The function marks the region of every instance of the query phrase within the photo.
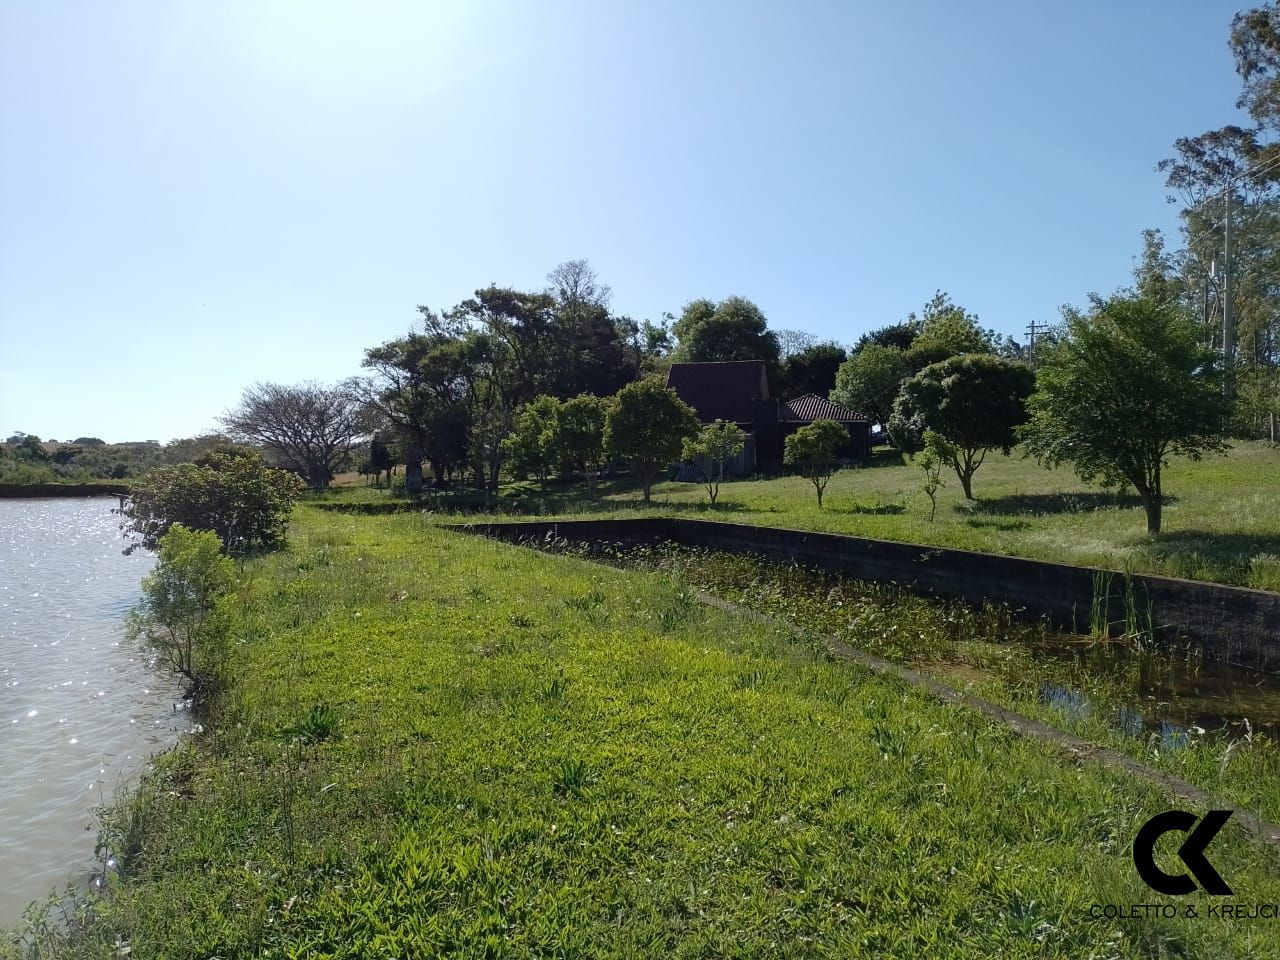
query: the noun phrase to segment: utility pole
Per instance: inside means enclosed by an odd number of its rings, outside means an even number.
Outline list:
[[[1035,345],[1037,333],[1047,332],[1051,326],[1046,323],[1040,324],[1033,320],[1027,325],[1028,345],[1028,360],[1030,365],[1034,369],[1036,365],[1035,360]]]
[[[1232,269],[1231,260],[1232,255],[1231,246],[1231,189],[1229,186],[1225,193],[1224,244],[1223,287],[1223,353],[1228,375],[1228,384],[1230,380],[1230,369],[1233,365],[1235,350],[1231,292]]]

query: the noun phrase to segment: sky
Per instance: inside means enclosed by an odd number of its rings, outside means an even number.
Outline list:
[[[689,0],[389,3],[0,0],[0,438],[18,430],[58,439],[165,440],[209,431],[252,382],[334,381],[359,374],[362,351],[410,330],[419,304],[445,309],[491,283],[538,290],[558,262],[585,257],[612,291],[615,312],[655,320],[695,298],[742,295],[758,303],[774,329],[799,329],[844,343],[920,308],[939,288],[1003,334],[1057,318],[1059,307],[1128,282],[1145,227],[1177,227],[1156,165],[1177,138],[1238,120],[1236,79],[1226,41],[1235,4],[1208,0],[1083,0],[1077,3]]]

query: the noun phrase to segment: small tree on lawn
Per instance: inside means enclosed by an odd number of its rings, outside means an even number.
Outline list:
[[[921,484],[921,490],[929,498],[931,506],[929,521],[934,522],[936,514],[936,495],[946,484],[941,475],[942,467],[955,455],[947,456],[949,444],[939,435],[932,431],[926,431],[924,438],[924,446],[921,452],[915,457],[915,461],[922,470],[924,475]]]
[[[735,424],[717,419],[713,424],[703,426],[698,435],[685,442],[683,453],[684,458],[695,462],[703,476],[703,481],[707,489],[712,507],[716,504],[726,465],[741,453],[745,446],[746,434]]]
[[[512,467],[517,470],[531,472],[538,478],[541,490],[545,492],[548,474],[559,465],[561,458],[558,423],[561,409],[560,401],[549,395],[540,395],[525,406],[516,417],[512,434],[503,441],[503,450],[510,458]]]
[[[605,459],[604,444],[604,431],[609,404],[605,399],[589,394],[583,394],[566,401],[562,404],[558,421],[560,451],[566,460],[585,473],[589,499],[594,500],[596,493],[596,476]]]
[[[130,614],[127,625],[130,638],[147,644],[177,673],[188,681],[192,698],[198,702],[211,690],[221,671],[229,649],[229,625],[222,599],[231,592],[234,584],[234,563],[222,553],[224,545],[212,531],[195,531],[174,523],[158,541],[158,563],[142,584],[142,599]]]
[[[936,432],[947,444],[935,446],[937,454],[956,471],[966,498],[972,500],[972,478],[990,450],[999,449],[1007,455],[1016,441],[1015,429],[1027,419],[1026,400],[1034,388],[1035,376],[1027,366],[986,354],[963,354],[929,366],[904,382],[889,423],[895,445],[907,452],[920,451],[926,429]]]
[[[840,448],[849,441],[849,434],[843,426],[831,420],[819,420],[798,429],[786,438],[784,452],[784,463],[798,469],[801,474],[812,482],[816,490],[818,505],[821,510],[824,491],[831,477],[838,467],[837,454]]]
[[[628,461],[641,484],[644,502],[650,503],[652,485],[660,469],[680,458],[685,440],[698,432],[699,426],[695,412],[673,392],[653,378],[630,383],[615,395],[607,413],[604,434],[605,448],[609,455]]]
[[[1200,345],[1200,335],[1193,321],[1173,304],[1137,295],[1120,295],[1096,302],[1090,314],[1069,313],[1063,337],[1040,361],[1037,392],[1029,402],[1031,419],[1021,431],[1030,452],[1049,466],[1068,461],[1083,480],[1132,485],[1145,507],[1148,535],[1160,533],[1163,501],[1162,468],[1173,454],[1199,460],[1204,454],[1226,450],[1224,436],[1229,408],[1223,392],[1222,372],[1215,355]]]

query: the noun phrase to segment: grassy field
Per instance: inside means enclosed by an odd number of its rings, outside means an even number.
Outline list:
[[[1210,919],[1200,893],[1180,899],[1177,919],[1092,920],[1090,905],[1153,903],[1129,860],[1129,844],[1142,822],[1171,805],[1158,788],[1084,766],[977,716],[825,657],[780,629],[702,606],[677,579],[657,573],[621,571],[450,533],[415,516],[351,517],[300,509],[287,551],[245,565],[234,674],[203,735],[169,755],[103,834],[123,869],[76,954],[135,957],[1096,957],[1280,957],[1279,921]],[[1230,825],[1213,845],[1213,860],[1241,903],[1280,903],[1278,856]]]
[[[722,486],[720,505],[713,511],[701,484],[664,482],[655,486],[653,511],[687,511],[731,521],[827,531],[1174,576],[1280,590],[1280,449],[1260,442],[1238,442],[1228,455],[1197,462],[1177,460],[1166,470],[1164,486],[1171,499],[1164,511],[1164,531],[1157,540],[1146,537],[1144,513],[1136,496],[1119,494],[1084,484],[1067,468],[1048,471],[1029,459],[991,455],[974,477],[975,502],[965,501],[953,473],[940,494],[936,520],[930,523],[928,501],[919,491],[921,471],[892,450],[880,449],[869,465],[840,471],[831,481],[820,511],[811,483],[799,477],[732,482]],[[624,510],[636,507],[640,494],[626,487],[606,491],[603,505],[586,504],[581,485],[555,489],[546,498],[539,495],[534,484],[511,484],[495,503],[507,511],[571,514],[602,509]],[[326,495],[330,499],[386,500],[386,491],[349,486]]]

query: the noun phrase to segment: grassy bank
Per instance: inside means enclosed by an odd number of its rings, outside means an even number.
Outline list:
[[[920,490],[921,471],[895,452],[881,448],[867,465],[837,472],[826,492],[823,510],[818,510],[812,484],[800,477],[731,482],[722,486],[720,506],[712,512],[701,484],[665,482],[655,485],[653,506],[641,508],[637,491],[624,482],[603,485],[603,503],[587,503],[584,486],[554,487],[544,497],[533,483],[507,484],[492,503],[499,512],[573,515],[589,512],[639,509],[703,514],[730,521],[825,531],[1235,584],[1280,591],[1280,448],[1257,442],[1238,442],[1227,455],[1196,462],[1177,460],[1166,470],[1164,485],[1170,497],[1164,513],[1164,531],[1157,540],[1146,537],[1144,513],[1136,496],[1113,493],[1081,482],[1068,467],[1050,471],[1019,456],[990,455],[973,480],[976,501],[965,501],[953,474],[940,494],[936,520],[929,521],[929,503]],[[387,502],[388,491],[364,487],[339,488],[323,496],[330,502]],[[485,501],[471,490],[428,502],[433,510],[474,509]]]
[[[1006,609],[927,599],[892,586],[866,584],[788,564],[667,544],[649,547],[597,544],[554,548],[622,567],[662,571],[694,590],[703,591],[801,628],[817,642],[827,637],[917,669],[952,686],[1119,751],[1198,786],[1236,808],[1248,809],[1264,820],[1280,824],[1280,745],[1274,739],[1280,717],[1280,695],[1273,686],[1260,690],[1257,676],[1243,683],[1235,698],[1197,699],[1198,684],[1182,682],[1213,670],[1187,651],[1174,648],[1141,649],[1141,642],[1092,642],[1083,637],[1068,645],[1041,622],[1018,621]],[[1167,708],[1187,704],[1190,715],[1170,729],[1159,724]],[[1206,715],[1221,710],[1225,719],[1216,725]],[[1046,690],[1067,694],[1049,698]]]
[[[1154,787],[1082,766],[962,710],[938,705],[896,682],[828,661],[780,630],[697,604],[678,581],[660,574],[617,570],[449,533],[412,516],[346,517],[303,508],[288,551],[246,565],[234,675],[203,736],[169,756],[107,833],[123,869],[79,952],[101,956],[247,956],[672,957],[752,956],[1279,957],[1276,921],[1207,919],[1199,893],[1178,902],[1201,907],[1200,919],[1090,920],[1090,904],[1153,902],[1128,858],[1137,827],[1170,804]],[[1213,861],[1242,902],[1280,902],[1276,855],[1229,826],[1213,845]]]

